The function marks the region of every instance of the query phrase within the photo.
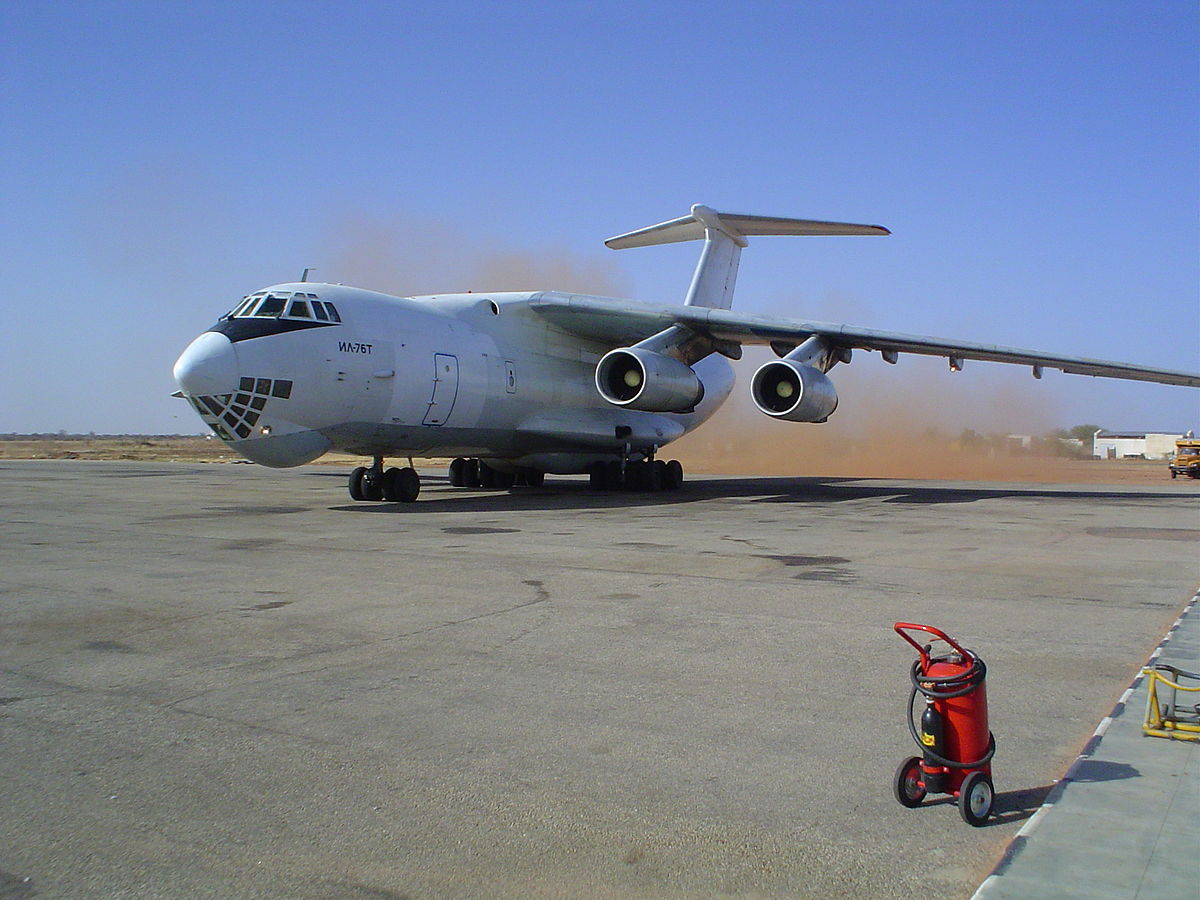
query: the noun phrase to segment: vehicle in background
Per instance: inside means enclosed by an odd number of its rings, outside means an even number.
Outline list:
[[[1200,478],[1200,439],[1189,437],[1177,440],[1175,455],[1169,465],[1171,477],[1175,478],[1182,474],[1194,478]]]

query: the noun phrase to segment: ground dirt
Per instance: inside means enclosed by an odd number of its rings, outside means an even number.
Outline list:
[[[930,439],[878,439],[844,445],[805,439],[785,441],[756,434],[735,435],[723,430],[707,437],[703,430],[678,441],[663,454],[679,458],[690,473],[715,474],[969,480],[1052,483],[1157,483],[1169,478],[1165,461],[1148,460],[1103,460],[1056,458],[1027,455],[991,455],[961,451],[949,442]],[[248,463],[219,441],[200,436],[148,436],[126,435],[37,439],[19,437],[0,440],[0,459],[59,459],[165,461],[219,463]],[[348,468],[368,462],[361,457],[331,452],[316,462],[320,465]]]

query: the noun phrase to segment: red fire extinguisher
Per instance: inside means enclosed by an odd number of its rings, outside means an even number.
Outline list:
[[[922,756],[905,759],[897,770],[894,785],[896,798],[906,807],[917,807],[929,792],[956,795],[961,816],[969,825],[982,826],[993,810],[994,789],[991,777],[991,760],[995,752],[995,741],[988,724],[986,689],[986,666],[979,656],[961,646],[938,629],[920,624],[897,622],[894,630],[919,652],[911,671],[912,689],[909,700],[909,727],[914,739],[922,750]],[[935,657],[931,655],[931,644],[921,645],[909,635],[909,631],[925,632],[948,645],[951,652]],[[917,694],[926,698],[919,726],[914,719]]]

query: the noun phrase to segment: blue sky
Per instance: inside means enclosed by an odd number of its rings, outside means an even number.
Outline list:
[[[882,223],[891,238],[758,238],[744,254],[734,308],[1200,370],[1200,13],[1194,3],[355,3],[0,3],[0,154],[4,175],[0,239],[7,327],[0,336],[0,431],[202,432],[185,405],[172,399],[171,364],[183,347],[241,295],[317,266],[316,278],[396,291],[520,288],[604,290],[663,303],[682,300],[698,245],[609,252],[603,238],[685,213],[695,201],[729,211]],[[1200,428],[1200,391],[1049,374],[1036,386],[1025,370],[977,363],[950,377],[941,361],[905,359],[894,370],[870,356],[855,368],[843,405],[893,379],[916,378],[936,408],[940,390],[1002,397],[1015,384],[1042,409],[1026,426],[1094,422],[1114,428]],[[955,424],[989,431],[996,402],[955,405]],[[1020,402],[1013,401],[1003,427],[1021,428]]]

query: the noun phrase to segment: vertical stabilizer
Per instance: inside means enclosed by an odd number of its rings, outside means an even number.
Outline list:
[[[724,213],[720,213],[701,205],[693,205],[690,215],[612,238],[604,242],[613,250],[683,241],[704,239],[705,243],[685,300],[686,305],[722,309],[731,308],[741,251],[747,244],[747,235],[886,235],[891,232],[881,226]]]

